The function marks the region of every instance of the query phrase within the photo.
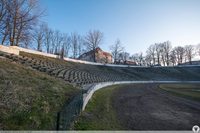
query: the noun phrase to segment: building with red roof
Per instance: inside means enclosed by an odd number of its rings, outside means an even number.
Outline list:
[[[109,53],[102,50],[101,48],[97,47],[95,50],[95,60],[97,63],[101,63],[105,64],[108,63],[112,63],[112,55]],[[94,62],[94,50],[92,50],[90,51],[85,53],[80,56],[79,57],[78,59],[87,61]]]

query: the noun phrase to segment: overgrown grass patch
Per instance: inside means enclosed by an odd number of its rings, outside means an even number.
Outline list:
[[[50,130],[55,129],[56,126],[57,112],[59,112],[64,104],[66,102],[73,96],[77,94],[81,90],[79,90],[68,84],[62,80],[51,77],[43,73],[27,68],[19,64],[11,62],[5,59],[0,59],[0,129],[7,130]]]
[[[110,86],[112,87],[107,87],[97,91],[97,93],[96,91],[87,105],[85,110],[81,115],[75,124],[75,129],[78,130],[111,130],[122,129],[117,118],[116,112],[115,111],[112,105],[112,96],[114,89],[118,86]]]
[[[160,88],[174,95],[186,98],[188,98],[192,100],[200,101],[200,84],[162,84],[158,86],[160,87]]]

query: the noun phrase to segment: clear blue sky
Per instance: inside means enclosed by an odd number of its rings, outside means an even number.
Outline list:
[[[47,22],[51,28],[59,30],[66,33],[77,32],[83,35],[90,29],[98,29],[104,33],[104,39],[103,43],[101,47],[105,50],[109,50],[109,46],[114,43],[117,38],[121,40],[127,51],[132,54],[138,52],[145,52],[148,46],[157,42],[162,42],[167,40],[171,41],[173,46],[181,45],[194,44],[200,43],[200,0],[41,0],[41,7],[45,8],[48,15],[42,19]]]

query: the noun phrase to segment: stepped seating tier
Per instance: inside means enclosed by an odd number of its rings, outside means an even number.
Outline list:
[[[77,63],[73,62],[68,62],[60,59],[56,59],[39,55],[30,54],[28,53],[22,52],[21,51],[19,56],[13,54],[9,54],[1,52],[0,51],[0,56],[2,56],[10,60],[30,67],[36,70],[47,73],[48,74],[55,77],[60,78],[70,83],[81,86],[82,85],[94,83],[114,81],[121,81],[144,80],[198,80],[200,79],[200,68],[198,67],[190,67],[186,69],[187,68],[181,67],[148,67],[124,67],[102,66],[98,66],[86,64]]]

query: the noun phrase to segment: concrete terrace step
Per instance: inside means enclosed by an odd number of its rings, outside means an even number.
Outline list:
[[[141,67],[126,67],[100,66],[96,66],[92,65],[68,62],[61,60],[55,59],[34,55],[23,55],[17,56],[12,54],[8,54],[0,52],[0,56],[6,57],[10,60],[23,64],[23,65],[32,67],[32,68],[37,70],[62,79],[70,83],[80,85],[88,84],[92,83],[109,82],[119,81],[146,80],[168,80],[175,79],[186,80],[187,78],[192,80],[195,79],[199,81],[200,77],[198,73],[200,72],[200,67],[187,67],[187,71],[184,67],[174,67],[176,68],[168,67],[162,67],[164,68],[159,67],[153,68]]]

